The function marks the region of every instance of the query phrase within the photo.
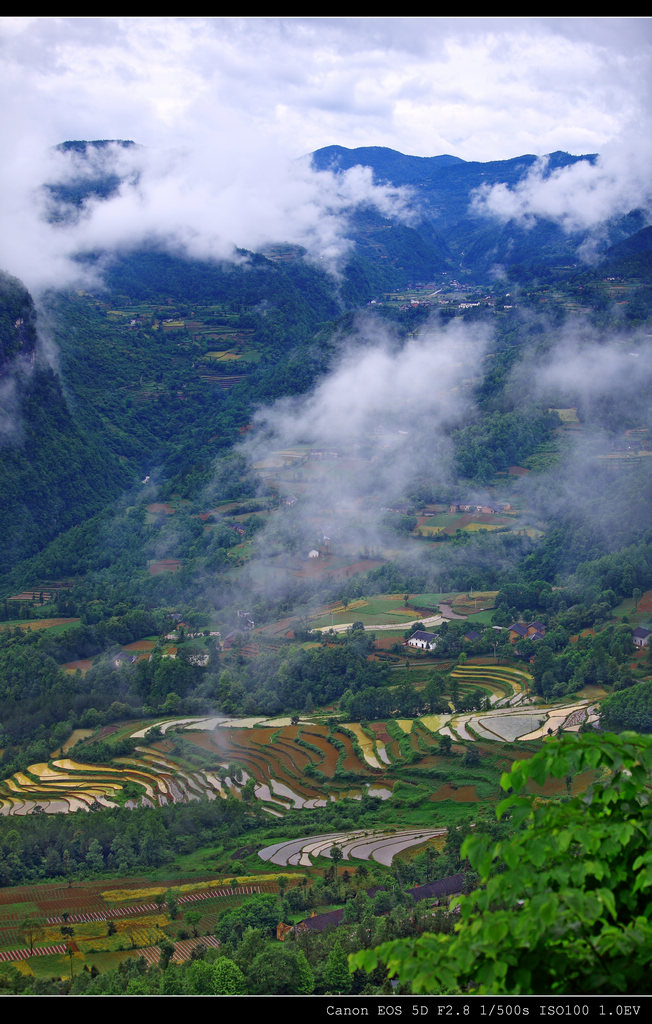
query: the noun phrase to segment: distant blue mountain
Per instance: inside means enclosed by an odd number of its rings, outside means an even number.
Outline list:
[[[529,154],[505,160],[487,162],[469,161],[450,155],[441,155],[430,157],[411,156],[383,147],[360,147],[352,149],[334,145],[317,150],[312,155],[313,166],[320,170],[343,171],[358,165],[371,167],[377,182],[387,182],[397,185],[416,185],[436,187],[436,183],[455,192],[476,187],[484,183],[492,184],[499,183],[514,184],[526,174],[539,158]],[[582,160],[596,161],[596,154],[573,156],[560,150],[547,156],[547,173]]]
[[[395,184],[408,184],[423,180],[443,167],[465,163],[460,158],[449,155],[426,157],[409,156],[385,147],[362,147],[351,149],[334,145],[317,150],[312,156],[313,166],[320,170],[334,170],[343,171],[357,165],[372,166],[377,180],[390,181]]]
[[[345,285],[342,295],[346,299],[348,290],[354,305],[362,293],[372,294],[418,281],[429,281],[446,272],[462,280],[484,280],[497,266],[525,278],[546,268],[578,262],[577,252],[587,233],[567,234],[557,223],[540,219],[526,227],[514,221],[504,223],[473,208],[473,197],[479,188],[501,184],[513,189],[540,160],[531,154],[490,162],[466,161],[449,154],[427,157],[407,155],[385,147],[361,147],[354,149],[333,145],[318,150],[310,156],[315,169],[342,173],[355,166],[371,167],[375,183],[410,188],[413,218],[409,226],[364,204],[349,212],[349,235],[355,244],[347,274],[350,289]],[[77,176],[47,186],[51,199],[51,218],[58,221],[75,221],[86,201],[112,197],[123,183],[112,155],[112,147],[134,148],[132,140],[75,140],[62,143],[58,151],[72,154],[78,166]],[[603,241],[604,249],[629,237],[643,225],[635,212],[607,226]],[[547,156],[540,172],[545,176],[579,161],[596,161],[596,154],[577,156],[558,151]]]
[[[136,148],[136,143],[130,140],[69,140],[59,144],[55,148],[58,152],[77,154],[78,175],[70,181],[46,184],[46,188],[53,202],[51,213],[51,220],[74,220],[76,213],[88,199],[107,199],[116,194],[123,180],[111,167],[110,147],[118,147],[124,149]]]
[[[499,266],[526,277],[546,267],[577,262],[577,250],[586,237],[586,232],[566,233],[556,222],[540,219],[526,227],[514,221],[502,222],[478,212],[472,205],[473,196],[479,188],[502,184],[513,189],[541,159],[531,154],[490,162],[466,161],[451,155],[429,157],[409,156],[384,147],[364,147],[349,149],[339,146],[329,146],[312,153],[312,164],[317,169],[342,173],[355,166],[371,167],[375,183],[410,187],[413,199],[412,206],[420,220],[410,228],[415,234],[410,243],[390,236],[399,229],[396,221],[388,234],[388,220],[369,210],[363,226],[353,217],[354,236],[360,250],[366,250],[371,259],[375,250],[379,259],[390,260],[395,269],[401,266],[423,279],[446,269],[461,278],[484,278],[492,268]],[[605,248],[627,238],[643,225],[633,210],[628,216],[607,225],[603,243]],[[543,177],[581,161],[595,162],[597,154],[575,156],[561,150],[548,155],[540,165]],[[397,259],[397,250],[407,243],[412,246],[412,259],[406,252]]]

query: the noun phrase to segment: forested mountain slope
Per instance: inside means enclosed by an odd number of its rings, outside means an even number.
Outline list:
[[[50,364],[47,353],[37,342],[37,318],[32,299],[18,281],[4,277],[0,281],[0,495],[0,565],[3,572],[77,522],[101,508],[129,482],[129,476],[114,457],[95,439],[87,434],[71,413],[65,398],[61,379]]]

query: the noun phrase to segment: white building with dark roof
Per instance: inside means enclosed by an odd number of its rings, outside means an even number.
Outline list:
[[[412,635],[407,642],[407,645],[413,647],[426,650],[434,650],[437,644],[438,640],[437,634],[428,632],[423,630],[417,630]]]

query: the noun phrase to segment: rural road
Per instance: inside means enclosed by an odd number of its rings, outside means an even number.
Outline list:
[[[397,630],[406,629],[420,623],[425,626],[434,626],[441,625],[445,620],[444,616],[438,614],[426,618],[422,618],[409,621],[389,623],[390,624],[377,624],[365,626],[366,630],[376,631],[381,630]],[[315,631],[324,632],[328,632],[332,629],[336,633],[346,632],[353,624],[352,622],[331,626],[313,627]]]

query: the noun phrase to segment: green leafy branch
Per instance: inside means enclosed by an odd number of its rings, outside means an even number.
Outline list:
[[[474,833],[465,840],[461,852],[481,878],[479,889],[459,899],[460,919],[453,935],[430,935],[394,942],[350,956],[350,966],[372,971],[382,962],[390,974],[415,993],[610,993],[647,991],[652,954],[651,896],[652,880],[652,821],[650,813],[650,769],[652,765],[652,738],[628,733],[569,736],[545,743],[544,748],[529,761],[518,761],[500,782],[507,795],[497,809],[498,817],[509,816],[515,832],[500,843]],[[546,800],[526,792],[531,782],[543,785],[549,777],[565,778],[590,770],[594,779],[585,793],[572,799]]]

